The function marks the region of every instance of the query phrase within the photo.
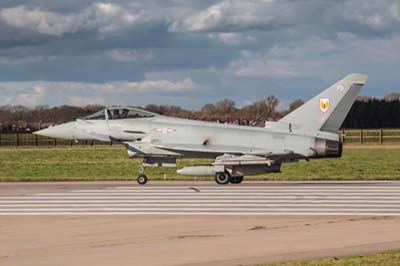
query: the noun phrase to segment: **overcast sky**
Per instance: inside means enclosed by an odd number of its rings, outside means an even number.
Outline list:
[[[224,98],[234,99],[239,107],[272,94],[281,99],[282,108],[296,98],[307,99],[350,72],[362,72],[369,75],[369,80],[363,91],[363,95],[380,96],[400,90],[400,1],[384,0],[377,1],[359,0],[314,1],[310,0],[228,0],[222,1],[196,0],[121,0],[102,2],[91,0],[1,0],[0,5],[0,105],[19,104],[32,106],[43,104],[52,106],[64,104],[77,105],[97,104],[114,105],[174,104],[189,108],[197,108]]]

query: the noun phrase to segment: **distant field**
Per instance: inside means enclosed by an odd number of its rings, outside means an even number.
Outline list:
[[[124,148],[95,146],[96,147],[48,148],[26,148],[0,149],[0,181],[55,181],[78,180],[132,180],[136,178],[141,161],[129,159]],[[314,160],[308,163],[303,161],[297,164],[284,164],[281,174],[265,175],[254,177],[249,177],[248,180],[367,180],[377,179],[384,180],[400,179],[400,147],[381,147],[377,146],[372,148],[359,147],[345,148],[343,159]],[[180,176],[176,174],[176,168],[148,168],[145,173],[153,180],[158,179],[191,180],[195,178]],[[178,167],[209,162],[209,160],[188,160],[178,160]]]
[[[386,252],[368,255],[362,256],[352,256],[336,258],[317,260],[301,262],[275,263],[271,263],[260,265],[258,266],[396,266],[400,265],[400,251],[390,251]]]

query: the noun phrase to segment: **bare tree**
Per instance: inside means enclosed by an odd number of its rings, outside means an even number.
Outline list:
[[[289,112],[291,112],[297,109],[304,104],[304,101],[300,99],[298,99],[294,100],[290,105],[289,108]]]
[[[365,96],[361,95],[357,97],[357,101],[364,102],[365,102],[365,103],[373,100],[373,98],[369,96]]]
[[[384,97],[385,100],[389,102],[394,101],[400,101],[400,93],[395,92],[390,94],[389,94]]]
[[[229,117],[232,113],[236,111],[235,104],[235,102],[231,100],[227,99],[225,99],[216,103],[215,106],[216,112],[225,119]]]

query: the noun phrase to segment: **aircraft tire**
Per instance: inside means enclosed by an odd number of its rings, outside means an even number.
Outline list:
[[[215,180],[217,184],[221,185],[225,185],[229,183],[231,178],[229,173],[227,172],[217,172],[215,175]]]
[[[230,178],[230,182],[233,184],[239,184],[243,181],[244,177],[242,176],[235,176]]]
[[[139,175],[139,177],[137,179],[137,183],[141,185],[145,185],[147,183],[148,179],[146,175]]]

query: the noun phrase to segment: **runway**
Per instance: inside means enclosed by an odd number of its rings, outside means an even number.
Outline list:
[[[228,186],[204,185],[193,186],[179,185],[138,186],[131,184],[124,186],[106,186],[93,189],[68,189],[23,195],[0,197],[0,215],[248,215],[323,216],[400,216],[400,183],[393,182],[363,183],[328,183],[324,182],[304,183],[292,183],[264,183],[260,185],[232,185]]]
[[[58,182],[54,183],[0,183],[0,265],[37,266],[68,265],[140,265],[161,266],[206,265],[211,266],[252,265],[274,261],[289,261],[368,253],[400,248],[400,182],[250,182],[240,185],[218,186],[211,182],[152,182],[146,186],[139,186],[132,182]]]

